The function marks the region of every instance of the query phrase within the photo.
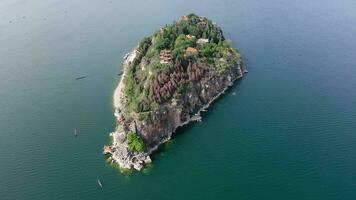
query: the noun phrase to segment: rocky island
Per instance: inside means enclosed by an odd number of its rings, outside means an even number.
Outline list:
[[[104,154],[110,154],[110,159],[122,168],[141,170],[144,165],[151,162],[150,154],[157,149],[159,145],[169,140],[177,128],[195,120],[200,120],[200,112],[206,109],[210,103],[220,96],[236,79],[241,78],[246,71],[243,66],[240,54],[236,49],[231,47],[229,41],[225,39],[221,28],[208,19],[193,14],[182,17],[178,20],[161,28],[151,36],[143,38],[136,48],[124,57],[123,68],[120,81],[114,93],[114,114],[117,119],[117,126],[115,131],[110,134],[112,140],[110,145],[104,147]]]

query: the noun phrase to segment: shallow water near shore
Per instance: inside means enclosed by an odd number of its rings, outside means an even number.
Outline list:
[[[249,0],[227,1],[208,0],[203,2],[183,0],[177,1],[91,1],[83,3],[68,0],[60,1],[35,0],[31,2],[2,0],[0,7],[0,199],[164,199],[323,199],[356,199],[356,193],[356,66],[355,54],[356,50],[356,2],[349,0],[338,2],[329,0],[323,1],[253,1]],[[103,145],[109,142],[109,134],[115,127],[112,104],[112,95],[119,79],[120,64],[124,55],[132,49],[143,36],[148,35],[161,26],[191,12],[210,18],[221,26],[225,35],[241,53],[249,73],[212,105],[203,116],[203,121],[179,129],[178,134],[153,155],[153,164],[143,172],[124,174],[106,162],[106,157],[101,154]],[[77,128],[78,137],[74,138],[74,128]],[[101,181],[103,188],[98,187],[97,178]],[[74,80],[83,75],[86,79]]]

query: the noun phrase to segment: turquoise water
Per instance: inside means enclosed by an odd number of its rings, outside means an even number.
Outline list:
[[[0,199],[211,199],[297,199],[356,199],[356,25],[356,3],[350,0],[338,1],[324,0],[306,1],[258,0],[156,1],[95,1],[79,2],[66,0],[46,1],[2,0],[0,6]],[[204,116],[203,121],[181,129],[174,139],[153,156],[154,164],[143,173],[123,174],[106,163],[101,153],[102,146],[109,141],[108,135],[115,127],[112,104],[112,94],[118,80],[118,73],[123,55],[134,47],[140,38],[151,33],[162,25],[190,12],[205,16],[217,22],[223,29],[225,34],[241,52],[250,73],[236,84],[225,96],[217,101]],[[78,139],[73,136],[74,126],[78,129]],[[74,81],[78,76],[87,76],[86,80]],[[97,182],[99,177],[104,187],[99,189]]]

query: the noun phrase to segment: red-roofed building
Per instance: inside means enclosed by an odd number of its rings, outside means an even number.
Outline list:
[[[185,51],[186,54],[191,53],[189,54],[194,54],[198,52],[198,50],[192,47],[188,47]]]
[[[164,49],[165,50],[161,50],[160,55],[160,56],[161,61],[160,61],[163,65],[163,63],[167,63],[171,61],[171,54],[170,50]]]

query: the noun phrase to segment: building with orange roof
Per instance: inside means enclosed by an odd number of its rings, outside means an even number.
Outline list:
[[[197,49],[192,47],[188,47],[185,51],[186,54],[194,54],[198,52],[198,50]]]
[[[185,15],[180,18],[180,19],[185,21],[188,20],[188,17]]]

